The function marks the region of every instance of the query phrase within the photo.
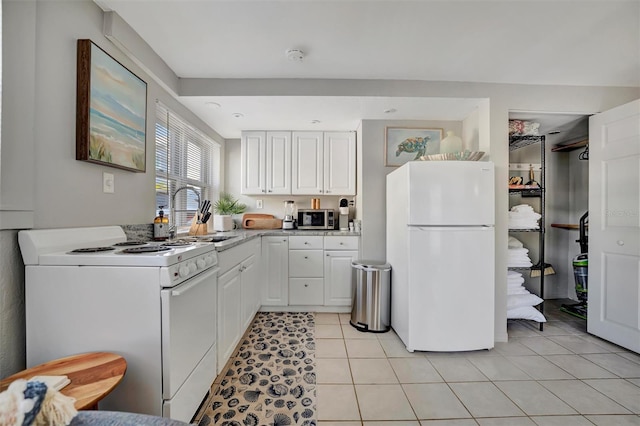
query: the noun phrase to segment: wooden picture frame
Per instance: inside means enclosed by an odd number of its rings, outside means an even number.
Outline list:
[[[399,127],[385,127],[385,166],[390,167],[398,167],[409,161],[417,160],[422,156],[435,153],[439,153],[440,144],[443,134],[443,129],[439,128],[421,128]]]
[[[141,79],[90,40],[80,38],[77,42],[77,93],[76,116],[76,159],[136,172],[146,172],[146,139],[147,83]]]

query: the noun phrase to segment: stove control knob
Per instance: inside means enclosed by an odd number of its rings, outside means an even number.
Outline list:
[[[188,266],[186,265],[181,265],[179,269],[179,273],[180,277],[184,278],[188,276],[190,274],[190,270]]]
[[[196,260],[196,264],[198,268],[198,269],[202,269],[206,266],[206,262],[204,258],[203,258]]]
[[[197,268],[196,264],[195,263],[195,262],[188,264],[189,269],[192,273],[195,272],[196,272]]]
[[[212,255],[210,255],[206,257],[206,261],[207,265],[208,265],[212,264],[214,260],[214,256]]]

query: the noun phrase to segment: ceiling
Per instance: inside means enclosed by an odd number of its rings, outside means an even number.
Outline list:
[[[412,0],[253,0],[93,0],[104,9],[116,11],[181,78],[205,78],[377,79],[592,86],[640,86],[640,0],[576,0],[554,1],[506,0]],[[361,119],[425,119],[433,109],[440,112],[439,120],[461,120],[477,100],[461,100],[458,108],[443,99],[426,98],[338,97],[230,97],[181,97],[180,101],[226,138],[237,138],[241,129],[311,129],[354,130]],[[305,52],[302,61],[292,61],[284,54],[290,48]],[[206,102],[217,102],[221,107],[213,108]]]

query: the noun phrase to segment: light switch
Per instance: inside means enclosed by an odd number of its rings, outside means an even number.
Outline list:
[[[103,192],[106,193],[114,193],[115,187],[114,189],[115,184],[114,183],[114,175],[110,173],[104,172],[103,173]]]
[[[256,208],[258,209],[262,209],[263,207],[263,200],[259,199],[257,200],[256,201]]]

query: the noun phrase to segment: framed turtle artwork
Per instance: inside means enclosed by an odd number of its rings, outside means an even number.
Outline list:
[[[415,160],[419,160],[421,156],[439,153],[440,145],[443,134],[443,129],[433,128],[385,127],[385,166],[390,167],[395,167],[400,166],[409,161]]]

